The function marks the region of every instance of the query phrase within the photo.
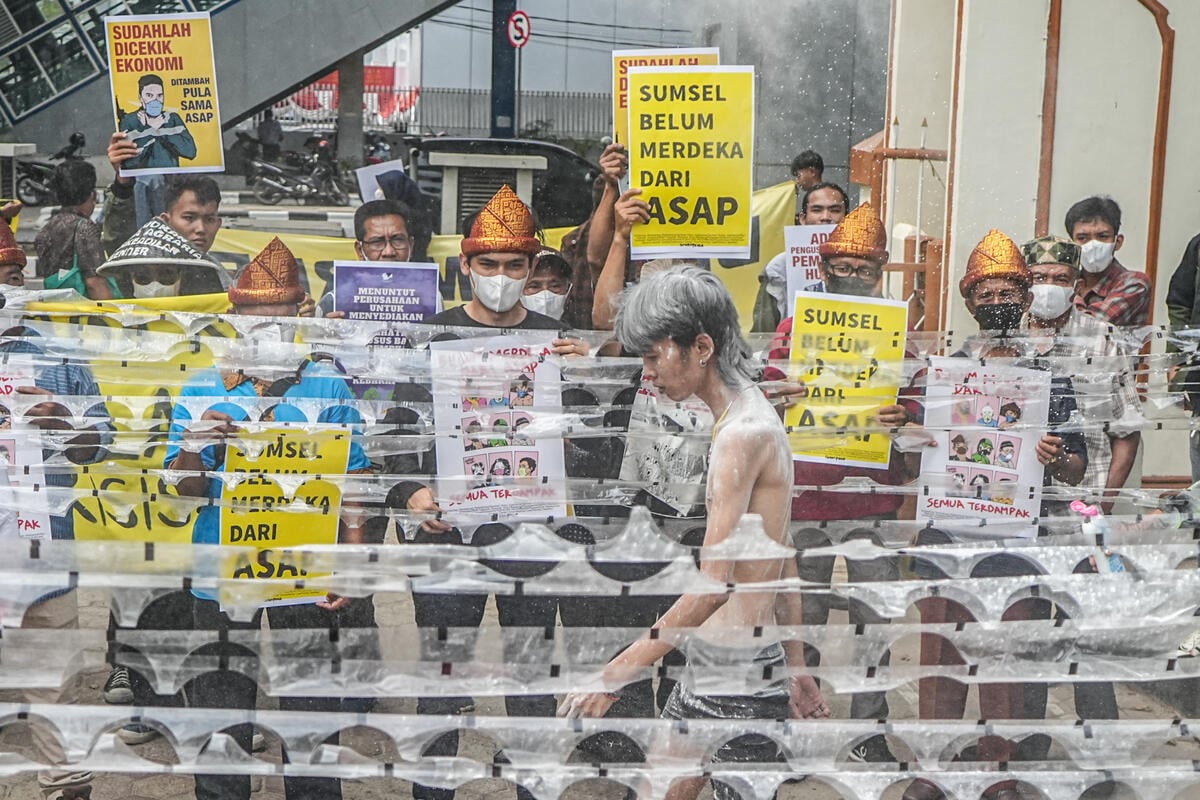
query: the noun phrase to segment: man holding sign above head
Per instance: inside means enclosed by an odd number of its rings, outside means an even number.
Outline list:
[[[866,203],[843,218],[819,249],[824,283],[812,290],[821,295],[844,295],[846,300],[859,297],[878,299],[883,297],[883,266],[888,258],[885,229],[872,207]],[[793,497],[791,519],[823,523],[846,519],[871,520],[895,520],[904,496],[885,492],[859,494],[803,491]],[[861,466],[838,461],[836,452],[794,458],[794,476],[796,486],[833,486],[848,478],[865,478],[883,486],[901,486],[916,476],[902,453],[892,448],[878,466]],[[830,545],[829,531],[814,526],[800,529],[793,535],[800,578],[825,584],[831,580],[834,557],[805,557],[804,549]],[[898,579],[898,562],[893,558],[846,559],[848,579],[853,582],[889,581]],[[850,714],[855,719],[886,719],[889,710],[884,692],[854,694]],[[867,762],[895,761],[883,736],[874,736],[852,749],[851,759]],[[879,404],[872,420],[884,428],[898,428],[911,420],[909,407],[891,402]],[[826,623],[830,608],[828,596],[816,593],[803,596],[803,623],[809,626]],[[778,326],[778,336],[770,355],[773,360],[787,360],[792,354],[793,320],[791,316]],[[876,624],[888,621],[864,604],[852,600],[848,608],[852,624]],[[811,388],[802,382],[785,383],[770,394],[789,402],[806,396]],[[805,198],[810,203],[816,194],[837,196],[838,192],[811,190]],[[819,663],[819,653],[807,649],[806,657],[811,666]],[[770,367],[766,378],[783,379],[783,373]],[[865,356],[854,368],[869,369],[871,359]],[[896,317],[900,332],[905,330],[903,312]],[[877,435],[890,439],[886,430]],[[860,303],[854,307],[869,310]]]

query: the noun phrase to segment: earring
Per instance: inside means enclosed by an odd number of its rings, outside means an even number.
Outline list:
[[[705,367],[707,365],[707,361],[706,359],[702,359],[698,362],[701,367]]]

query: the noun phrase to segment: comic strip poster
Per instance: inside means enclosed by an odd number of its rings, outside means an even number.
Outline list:
[[[121,174],[130,176],[193,172],[223,172],[224,157],[209,13],[183,13],[104,17],[111,91],[116,125],[139,149],[139,153],[122,164]]]
[[[564,450],[556,418],[562,413],[561,372],[553,360],[552,340],[545,333],[534,336],[504,336],[433,342],[430,346],[434,382],[433,397],[437,437],[438,503],[447,513],[566,516]]]
[[[16,405],[11,398],[23,387],[35,388],[34,366],[17,358],[8,362],[0,372],[0,538],[50,539],[50,517],[45,497],[10,491],[11,488],[46,485],[42,450],[33,437],[37,430],[23,415],[12,413]]]
[[[286,560],[276,549],[312,544],[336,544],[340,520],[341,486],[322,477],[345,475],[350,455],[350,434],[332,431],[307,432],[293,428],[242,433],[237,444],[227,446],[224,471],[246,476],[240,482],[223,484],[220,517],[220,544],[257,547],[258,554],[254,562],[228,562],[223,577],[235,579],[302,579],[316,577],[299,564]],[[261,605],[291,605],[315,602],[324,598],[324,592],[302,589],[271,594]],[[288,476],[282,481],[266,476]]]
[[[1007,522],[1033,521],[1039,516],[1044,468],[1036,458],[1036,444],[1047,429],[1051,377],[1049,372],[989,362],[985,364],[962,358],[935,358],[930,361],[926,394],[926,427],[936,438],[936,445],[923,452],[917,519],[943,525],[955,519]],[[1005,537],[1036,537],[1036,525],[1015,529],[1006,525]]]
[[[884,433],[869,432],[879,408],[896,402],[902,377],[907,325],[907,304],[900,301],[822,293],[797,292],[794,297],[790,379],[807,387],[807,395],[788,408],[785,417],[794,460],[868,467],[884,467],[890,462],[891,438]]]

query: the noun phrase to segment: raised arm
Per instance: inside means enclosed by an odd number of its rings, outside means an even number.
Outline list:
[[[649,221],[649,205],[639,197],[643,190],[634,188],[624,193],[615,205],[615,226],[606,261],[595,286],[592,314],[593,326],[599,330],[613,330],[616,313],[616,299],[624,288],[626,269],[629,256],[628,251],[633,225],[639,222],[644,223]]]
[[[614,142],[606,147],[600,159],[600,164],[605,185],[600,202],[593,213],[587,244],[587,257],[589,268],[593,270],[602,266],[605,261],[611,245],[615,223],[614,207],[619,195],[619,181],[626,173],[628,166],[628,159],[624,146]]]

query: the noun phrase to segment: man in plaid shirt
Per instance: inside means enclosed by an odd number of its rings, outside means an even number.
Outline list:
[[[1121,248],[1125,237],[1120,233],[1121,212],[1117,203],[1108,197],[1093,196],[1077,202],[1066,213],[1065,226],[1071,240],[1079,246],[1081,272],[1073,299],[1076,307],[1121,327],[1140,326],[1149,324],[1153,293],[1150,279],[1145,273],[1128,270],[1115,257],[1115,252]]]

